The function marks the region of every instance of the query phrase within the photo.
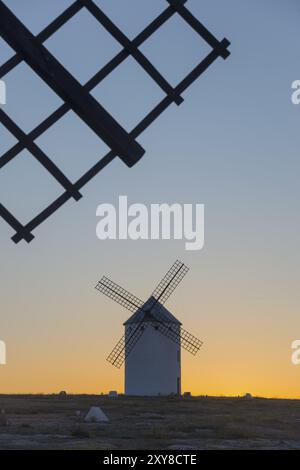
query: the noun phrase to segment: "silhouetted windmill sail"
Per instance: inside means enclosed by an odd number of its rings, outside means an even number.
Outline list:
[[[120,368],[123,363],[125,359],[125,335],[123,335],[111,352],[107,358],[107,361],[111,363],[113,365],[118,368]]]
[[[134,313],[132,323],[127,330],[127,333],[120,339],[107,358],[108,362],[119,368],[142,336],[146,328],[150,326],[181,346],[192,354],[196,355],[203,343],[203,342],[185,330],[177,319],[175,325],[169,313],[163,306],[163,305],[187,273],[189,268],[181,262],[177,260],[172,266],[157,286],[152,295],[145,303],[108,278],[103,276],[96,286],[96,289]]]
[[[155,322],[151,322],[151,326],[152,326],[157,330],[178,344],[179,344],[186,350],[195,356],[203,344],[203,342],[181,327],[175,328],[170,325],[165,324],[163,321],[156,320]]]
[[[95,288],[130,311],[134,312],[139,309],[142,309],[144,303],[134,295],[130,293],[120,286],[112,281],[104,275],[95,287]],[[120,339],[107,358],[106,360],[118,368],[120,368],[127,356],[131,351],[143,333],[145,328],[144,322],[134,328],[129,337],[125,338],[125,335]]]
[[[158,307],[155,312],[155,321],[151,324],[160,331],[160,332],[179,344],[186,350],[195,355],[202,346],[203,342],[181,327],[179,331],[176,331],[179,329],[172,329],[172,326],[165,324],[166,320],[163,314],[163,310],[159,306],[164,304],[182,280],[189,270],[189,268],[177,259],[175,262],[163,278],[155,289],[152,295],[153,299],[153,304],[151,308],[151,312],[156,305]]]
[[[112,281],[104,275],[95,287],[98,290],[124,307],[133,312],[142,307],[144,303],[139,299],[135,296],[131,294],[120,286]]]
[[[130,353],[143,334],[146,328],[150,325],[156,330],[178,344],[193,355],[196,355],[202,346],[203,342],[181,327],[176,328],[166,323],[150,313],[149,315],[152,319],[152,321],[142,321],[131,330],[127,338],[123,335],[111,352],[107,358],[107,361],[118,368],[121,367],[125,359]]]
[[[131,330],[129,334],[124,334],[113,349],[106,360],[116,367],[120,368],[124,362],[125,358],[127,357],[143,334],[148,325],[147,323],[141,323]]]
[[[157,303],[164,304],[178,285],[182,280],[187,273],[189,269],[188,267],[178,260],[175,261],[175,262],[160,282],[155,289],[152,295],[155,300],[153,307]]]

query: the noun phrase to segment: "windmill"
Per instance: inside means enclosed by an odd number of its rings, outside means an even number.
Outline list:
[[[134,314],[124,323],[125,332],[106,360],[119,369],[125,361],[125,395],[158,395],[181,394],[181,346],[195,356],[203,342],[182,328],[181,323],[165,308],[164,304],[190,269],[177,259],[157,286],[148,300],[144,302],[104,276],[96,285],[96,289],[126,308]]]

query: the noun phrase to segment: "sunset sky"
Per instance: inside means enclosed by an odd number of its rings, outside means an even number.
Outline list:
[[[104,274],[145,301],[174,260],[179,259],[190,267],[190,272],[165,305],[183,324],[184,328],[204,341],[203,348],[196,357],[182,351],[182,390],[205,395],[239,395],[247,393],[268,397],[300,397],[300,367],[291,364],[292,342],[300,337],[300,261],[299,238],[300,223],[299,146],[300,107],[291,103],[291,83],[300,78],[300,3],[296,0],[189,0],[186,5],[220,40],[226,37],[231,41],[231,56],[225,61],[219,59],[184,94],[184,103],[178,107],[174,103],[138,140],[147,151],[143,159],[130,170],[117,158],[82,190],[83,197],[78,203],[70,201],[34,231],[35,239],[29,244],[23,241],[16,245],[11,241],[12,228],[0,220],[1,271],[0,338],[7,344],[7,365],[0,367],[0,393],[50,393],[65,390],[71,393],[97,393],[123,389],[123,369],[117,370],[105,358],[123,333],[123,323],[131,313],[94,290],[94,285]],[[101,241],[96,238],[96,208],[101,203],[117,204],[119,195],[127,195],[129,203],[201,203],[205,205],[205,245],[202,251],[185,251],[184,241]],[[120,50],[120,46],[86,11],[82,11],[44,44],[83,84]],[[133,59],[129,59],[93,91],[93,95],[129,132],[164,94]],[[61,193],[61,188],[29,153],[24,151],[0,171],[0,201],[25,223]],[[72,111],[36,141],[69,178],[74,181],[106,152],[106,146]],[[140,48],[174,86],[208,53],[209,47],[176,15]],[[60,105],[60,99],[23,63],[6,76],[7,103],[3,108],[26,133]],[[163,0],[94,0],[131,39],[138,34],[168,3]],[[4,0],[18,17],[36,34],[70,4],[72,0]],[[0,123],[0,155],[16,141]],[[5,62],[13,52],[0,38],[0,63]]]

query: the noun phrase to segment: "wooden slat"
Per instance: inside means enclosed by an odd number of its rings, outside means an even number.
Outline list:
[[[111,149],[115,151],[120,158],[130,167],[134,165],[144,154],[144,150],[85,89],[55,58],[9,9],[4,3],[0,0],[0,33],[7,43],[17,52],[22,55],[25,61],[55,92],[59,96],[70,105],[73,110]]]

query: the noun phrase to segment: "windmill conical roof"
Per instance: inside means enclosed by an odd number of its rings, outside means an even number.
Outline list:
[[[151,310],[152,317],[145,317],[145,311],[151,307],[155,301],[154,297],[150,297],[145,303],[142,308],[140,308],[123,324],[126,325],[132,323],[138,323],[142,321],[153,321],[153,317],[160,321],[163,321],[167,323],[171,323],[181,325],[181,322],[170,312],[161,304],[158,301],[155,305]]]

